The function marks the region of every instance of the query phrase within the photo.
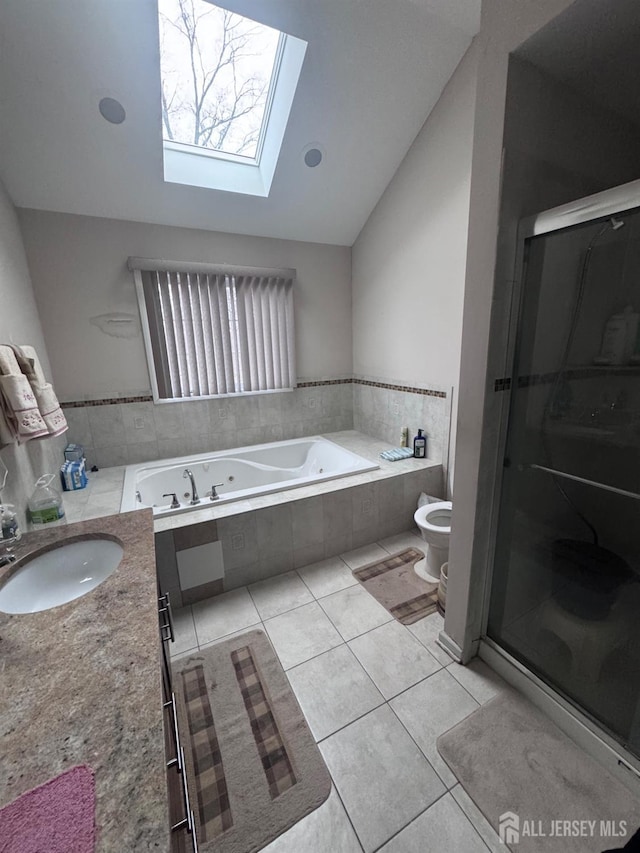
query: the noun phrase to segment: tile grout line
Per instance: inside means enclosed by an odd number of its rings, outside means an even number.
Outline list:
[[[472,819],[458,800],[453,793],[453,789],[458,786],[461,788],[486,822],[489,828],[493,831],[496,836],[496,838],[499,842],[499,838],[493,827],[477,805],[470,796],[460,781],[456,776],[457,782],[449,791],[456,804],[464,816],[478,835],[481,841],[485,846],[487,850],[491,853],[491,848],[474,823]]]
[[[266,623],[299,609],[314,603],[320,603],[320,599],[315,599],[314,597],[314,601],[310,602],[300,605],[296,605],[296,606],[277,615],[264,620],[260,616],[259,612],[258,610],[259,619],[259,623],[254,623],[243,628],[238,629],[231,631],[226,634],[222,635],[207,642],[203,644],[200,644],[198,636],[197,629],[195,625],[195,619],[192,613],[192,618],[194,622],[194,632],[196,635],[197,644],[194,648],[200,649],[203,645],[205,646],[214,644],[235,633],[239,631],[251,628],[260,623],[270,639]],[[328,652],[336,648],[342,644],[347,644],[347,645],[355,640],[365,636],[370,633],[385,625],[387,625],[396,620],[392,617],[387,621],[365,631],[355,636],[348,640],[345,640],[337,627],[331,618],[326,612],[322,606],[320,605],[322,612],[327,618],[337,632],[341,639],[341,643],[340,643],[314,655],[307,659],[291,666],[285,669],[283,665],[283,669],[286,673],[289,670],[315,659]],[[428,646],[417,637],[409,630],[408,626],[404,625],[403,626],[409,633],[434,659],[439,665],[440,669],[436,670],[437,672],[441,669],[447,669],[452,664],[442,664],[433,654],[430,650]],[[330,596],[344,591],[344,590],[337,590],[336,593],[330,593],[322,598],[326,598]],[[176,657],[180,655],[184,654],[193,649],[188,649],[179,653]],[[463,685],[458,680],[458,684],[463,687]],[[395,695],[400,695],[404,692],[404,690],[400,693]],[[472,696],[473,700],[477,702],[477,700]],[[344,589],[348,589],[351,587],[347,587]],[[455,663],[455,661],[451,661],[451,663]],[[192,607],[192,604],[187,606]],[[419,681],[425,680],[424,678]],[[469,693],[468,689],[466,692]],[[391,698],[396,698],[395,696]],[[454,677],[453,675],[450,677]]]
[[[461,686],[470,697],[477,703],[478,707],[481,707],[486,702],[481,702],[472,694],[470,690],[451,673],[450,672],[451,677],[455,679],[459,686]],[[454,665],[462,666],[463,665],[456,662],[457,661],[452,661],[452,663],[444,667],[447,671]]]
[[[444,787],[447,793],[450,789],[447,783],[440,775],[411,733],[397,713],[389,701],[388,703],[391,710],[397,720],[406,732],[415,746],[426,761]],[[437,750],[437,744],[436,746],[436,752]]]

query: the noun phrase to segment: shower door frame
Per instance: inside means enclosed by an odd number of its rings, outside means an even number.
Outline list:
[[[539,213],[521,220],[518,227],[513,283],[510,301],[508,328],[503,362],[507,369],[504,375],[511,380],[508,390],[503,390],[498,416],[498,427],[495,458],[498,462],[493,473],[491,496],[490,529],[486,557],[482,617],[476,637],[480,637],[478,655],[546,712],[554,722],[626,784],[640,785],[640,759],[631,753],[595,721],[512,655],[497,642],[487,636],[503,476],[503,461],[505,457],[512,397],[516,354],[524,283],[527,265],[525,244],[528,238],[542,235],[617,214],[632,208],[640,207],[640,180],[636,180]]]

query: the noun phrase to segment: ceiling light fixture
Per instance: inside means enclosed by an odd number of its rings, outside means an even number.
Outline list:
[[[122,104],[114,98],[109,97],[105,97],[100,100],[98,105],[100,114],[102,115],[105,120],[113,124],[120,124],[124,122],[126,117],[126,113]]]

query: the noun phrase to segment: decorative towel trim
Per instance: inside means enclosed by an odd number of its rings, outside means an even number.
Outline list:
[[[26,377],[32,389],[39,410],[47,430],[46,434],[50,436],[60,435],[68,429],[67,422],[51,384],[46,381],[37,353],[33,347],[26,345],[19,347],[12,344],[12,348],[21,371]]]
[[[2,430],[3,436],[10,435],[10,442],[21,443],[31,439],[47,436],[49,432],[48,428],[39,411],[35,394],[27,379],[21,371],[12,347],[6,346],[0,346],[0,405],[5,423]]]

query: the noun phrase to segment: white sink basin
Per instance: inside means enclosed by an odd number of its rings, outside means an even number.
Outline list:
[[[123,548],[117,541],[104,538],[78,540],[67,543],[30,558],[12,574],[0,588],[0,611],[10,614],[23,614],[43,611],[74,600],[90,592],[110,576],[122,560]]]

